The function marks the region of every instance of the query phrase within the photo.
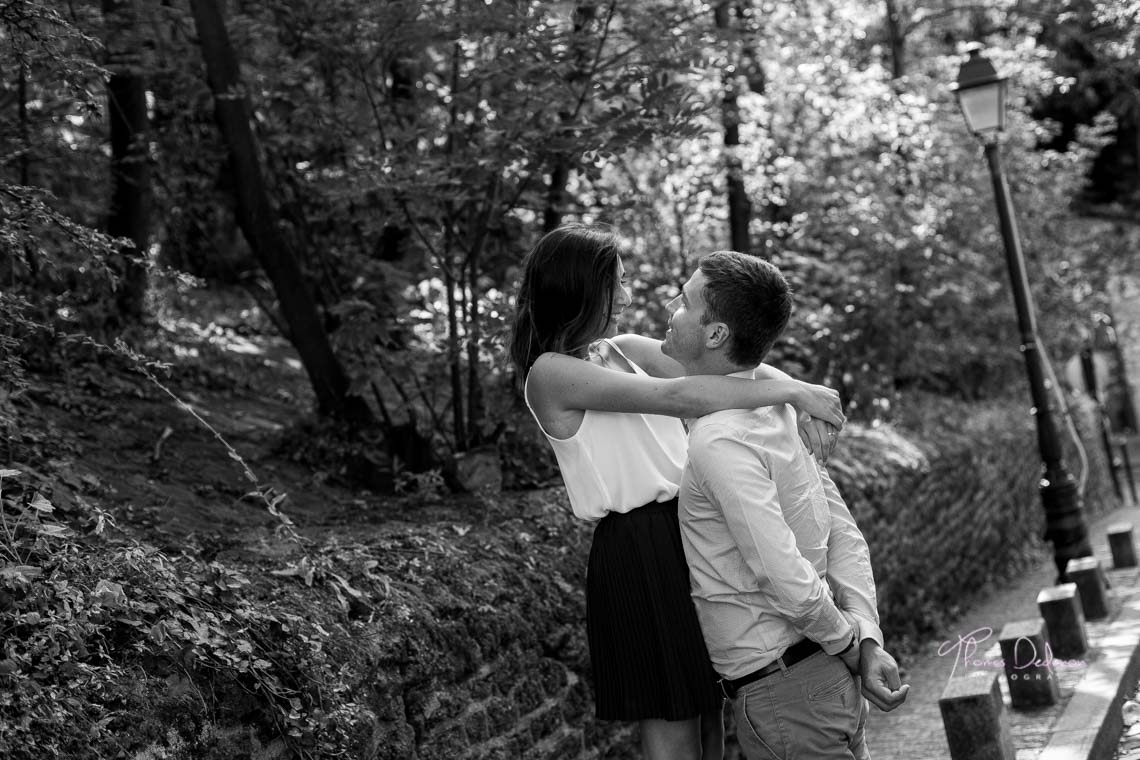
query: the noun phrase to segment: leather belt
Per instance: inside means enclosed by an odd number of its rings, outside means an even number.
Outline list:
[[[759,669],[736,679],[718,679],[718,684],[727,699],[733,699],[740,688],[793,665],[822,650],[820,644],[810,639],[804,639],[787,648],[781,657]]]

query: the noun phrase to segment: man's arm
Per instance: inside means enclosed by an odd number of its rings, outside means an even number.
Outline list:
[[[901,683],[897,662],[883,647],[883,638],[879,623],[876,591],[867,543],[837,488],[825,470],[820,473],[831,516],[831,529],[828,546],[828,579],[835,593],[836,602],[859,632],[860,648],[859,669],[863,695],[880,710],[887,711],[895,709],[905,701],[910,686]]]
[[[837,606],[856,617],[860,640],[871,639],[883,646],[883,639],[879,623],[876,588],[869,553],[869,548],[848,507],[827,472],[820,468],[819,473],[829,510],[830,520],[827,560],[827,578],[834,592]]]
[[[837,655],[846,650],[855,631],[833,602],[827,586],[811,563],[800,553],[793,533],[784,520],[776,486],[766,464],[758,454],[757,442],[745,443],[739,439],[739,431],[725,426],[706,424],[693,433],[688,456],[690,471],[710,500],[722,511],[729,531],[745,562],[772,606],[771,612],[785,619],[798,633],[819,643],[826,653]],[[848,652],[849,659],[857,656],[857,652]]]

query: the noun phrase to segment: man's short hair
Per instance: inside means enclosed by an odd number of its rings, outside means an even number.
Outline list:
[[[791,291],[784,277],[774,265],[758,257],[731,251],[717,251],[700,258],[699,269],[707,279],[702,294],[706,307],[702,323],[723,322],[728,326],[731,339],[726,353],[730,361],[739,366],[759,365],[789,323],[792,307]]]

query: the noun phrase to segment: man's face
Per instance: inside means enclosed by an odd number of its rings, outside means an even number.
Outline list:
[[[632,303],[632,297],[627,275],[623,263],[619,257],[617,264],[617,284],[614,290],[614,294],[611,309],[611,317],[616,320],[621,313]]]
[[[667,304],[667,309],[672,313],[662,346],[662,352],[683,364],[689,364],[701,357],[705,349],[706,333],[710,325],[702,325],[701,321],[704,315],[706,306],[703,295],[706,278],[704,274],[698,269],[683,286],[681,293]]]

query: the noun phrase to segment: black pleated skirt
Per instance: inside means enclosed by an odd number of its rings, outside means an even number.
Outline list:
[[[587,572],[587,628],[595,691],[596,715],[599,719],[631,721],[649,719],[682,720],[720,710],[723,701],[691,601],[689,576],[680,536],[676,498],[667,502],[654,502],[624,514],[610,513],[595,527]]]

